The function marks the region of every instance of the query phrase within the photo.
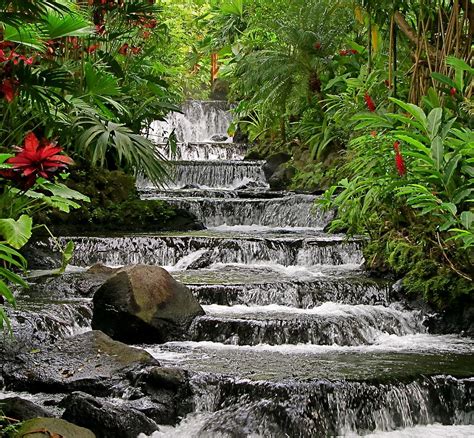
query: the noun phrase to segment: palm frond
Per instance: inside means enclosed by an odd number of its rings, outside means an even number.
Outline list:
[[[84,115],[77,118],[75,122],[75,128],[82,132],[77,139],[77,146],[81,153],[87,156],[93,165],[106,166],[108,156],[112,154],[114,162],[135,173],[141,172],[155,184],[161,185],[169,179],[169,174],[167,169],[166,160],[159,152],[154,144],[144,137],[134,133],[124,125],[108,121],[104,121],[95,116]]]

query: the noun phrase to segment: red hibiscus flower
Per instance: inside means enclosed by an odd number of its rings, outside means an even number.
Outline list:
[[[364,96],[364,97],[366,104],[367,107],[370,112],[375,112],[376,108],[376,106],[373,100],[370,95],[366,92]]]
[[[30,132],[25,139],[23,148],[17,146],[17,152],[15,156],[7,160],[6,163],[12,165],[11,169],[0,170],[0,174],[5,178],[16,181],[24,191],[32,187],[38,177],[42,177],[46,179],[52,179],[54,175],[59,169],[65,168],[74,162],[70,157],[58,154],[63,151],[61,147],[56,146],[56,144],[45,139],[40,143],[34,133]]]

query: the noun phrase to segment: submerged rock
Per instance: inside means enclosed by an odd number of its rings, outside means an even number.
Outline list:
[[[225,142],[227,141],[229,137],[225,135],[216,134],[212,136],[211,136],[210,140],[214,142]]]
[[[61,419],[51,418],[35,418],[25,422],[17,432],[15,436],[33,438],[55,437],[74,438],[95,438],[96,436],[92,431],[75,425]]]
[[[82,392],[74,392],[65,398],[61,403],[66,408],[63,414],[63,419],[78,425],[89,428],[96,434],[97,438],[135,438],[141,433],[151,434],[158,429],[158,425],[144,414],[138,410],[133,408],[129,405],[116,405],[103,399],[99,399]]]
[[[175,280],[166,270],[157,266],[133,265],[120,270],[103,284],[94,295],[94,311],[92,323],[92,327],[103,331],[115,339],[129,343],[151,342],[158,343],[186,338],[188,328],[196,316],[205,314],[203,310],[188,288]]]

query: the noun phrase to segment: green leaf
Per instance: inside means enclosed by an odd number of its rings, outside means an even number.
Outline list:
[[[400,100],[394,98],[390,98],[388,99],[395,103],[411,115],[413,116],[413,118],[419,122],[426,131],[427,129],[427,119],[425,114],[423,110],[419,107],[413,104],[404,102]]]
[[[468,230],[470,230],[472,228],[474,221],[474,213],[470,211],[463,211],[460,216],[460,220],[463,226]]]
[[[432,140],[438,135],[438,134],[441,123],[443,112],[442,108],[434,108],[428,115],[427,121],[428,123],[428,133],[431,141]]]
[[[442,203],[440,206],[443,210],[448,211],[454,216],[455,216],[457,212],[457,208],[455,204],[451,203]]]
[[[461,159],[461,155],[457,154],[450,159],[444,168],[444,173],[443,177],[444,183],[448,187],[454,175],[459,162]]]
[[[400,134],[396,134],[394,137],[397,139],[410,144],[414,146],[420,151],[425,153],[429,156],[429,148],[424,145],[424,144],[412,137],[408,135]]]
[[[56,272],[56,274],[60,274],[64,273],[74,254],[74,250],[75,246],[73,241],[68,241],[68,242],[62,253],[62,259],[61,266]]]
[[[90,198],[75,190],[71,189],[64,184],[60,183],[43,182],[39,185],[53,195],[59,198],[62,198],[66,200],[71,199],[83,201],[90,202]]]
[[[11,218],[4,219],[0,219],[0,232],[3,236],[8,244],[14,248],[19,249],[25,245],[31,237],[32,231],[32,218],[27,215],[23,215],[16,221]]]
[[[432,75],[433,78],[439,82],[443,83],[449,87],[451,88],[455,88],[457,89],[456,83],[450,78],[446,76],[436,72],[433,72]]]
[[[435,164],[437,170],[440,171],[442,167],[444,156],[444,147],[442,139],[438,136],[433,139],[433,140],[431,144],[431,154]]]
[[[0,280],[0,295],[1,295],[11,304],[15,303],[15,299],[10,289],[3,280]]]
[[[447,64],[456,68],[462,71],[467,71],[474,74],[474,68],[469,65],[463,60],[453,56],[448,56],[446,59],[446,64]]]

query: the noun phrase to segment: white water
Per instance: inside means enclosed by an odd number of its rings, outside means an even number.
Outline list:
[[[474,438],[474,425],[459,425],[449,426],[438,424],[432,424],[430,425],[423,425],[390,431],[379,431],[366,435],[362,435],[351,433],[337,436],[351,438],[359,437],[370,438]],[[209,435],[199,433],[211,416],[210,414],[201,414],[188,415],[181,423],[175,427],[165,426],[159,431],[151,435],[152,438],[218,438],[228,438],[228,435],[217,434]],[[254,434],[249,434],[246,438],[262,438],[264,435]],[[145,434],[141,434],[138,438],[146,438]]]
[[[158,121],[152,123],[149,137],[158,143],[165,143],[173,130],[179,142],[202,142],[211,141],[211,136],[218,135],[228,137],[228,130],[232,121],[232,117],[227,104],[223,102],[204,102],[191,100],[185,103],[182,109],[183,113],[171,113],[164,122]],[[227,141],[233,141],[230,137]]]
[[[374,340],[374,344],[353,346],[302,344],[286,344],[276,345],[260,344],[253,346],[245,345],[241,346],[214,342],[171,342],[161,345],[146,347],[147,351],[159,360],[181,360],[193,354],[193,350],[195,353],[210,351],[226,351],[263,353],[267,352],[286,355],[309,355],[349,353],[411,353],[438,354],[468,354],[474,351],[474,340],[453,335],[432,335],[424,333],[411,334],[401,336],[382,333]]]

